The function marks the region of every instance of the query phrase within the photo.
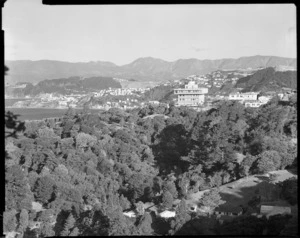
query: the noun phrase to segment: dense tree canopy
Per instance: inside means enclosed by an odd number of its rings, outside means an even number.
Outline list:
[[[15,123],[5,123],[10,136],[6,138],[5,179],[5,192],[6,210],[4,214],[4,226],[7,231],[22,231],[26,236],[31,234],[27,228],[37,221],[43,221],[43,225],[32,230],[41,237],[51,236],[108,235],[149,235],[164,230],[163,234],[185,234],[187,227],[193,224],[206,224],[201,220],[192,220],[186,210],[186,204],[182,199],[188,198],[190,194],[203,190],[217,187],[242,177],[295,166],[297,159],[297,145],[294,141],[297,130],[297,104],[296,101],[284,104],[274,100],[257,109],[250,109],[237,102],[224,102],[209,111],[197,112],[190,108],[160,105],[125,111],[114,109],[97,113],[75,113],[71,109],[56,123],[44,120],[37,122],[26,122],[24,131]],[[234,221],[232,227],[236,227],[240,233],[232,232],[225,223],[221,230],[228,234],[261,234],[261,221],[251,217],[248,224],[242,227],[239,221]],[[144,207],[149,205],[171,209],[176,199],[180,199],[176,218],[169,220],[164,220],[152,214]],[[212,189],[200,199],[200,206],[213,209],[223,203],[217,190]],[[297,200],[294,181],[288,181],[282,184],[282,197],[294,205]],[[136,217],[126,217],[122,212],[137,209],[136,204],[140,206]],[[153,91],[148,96],[159,97],[160,93]],[[41,215],[36,206],[41,206]],[[199,233],[204,234],[209,231],[203,230]],[[165,228],[159,226],[165,223]]]

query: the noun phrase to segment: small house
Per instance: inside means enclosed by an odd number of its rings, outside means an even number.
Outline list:
[[[167,211],[164,211],[158,214],[160,217],[167,218],[175,217],[176,216],[176,212],[175,211],[171,211],[165,210]]]
[[[129,211],[127,212],[123,212],[124,215],[131,218],[132,217],[136,217],[136,213],[133,211]]]
[[[237,216],[242,215],[243,211],[243,209],[242,208],[237,206],[235,207],[227,206],[229,205],[224,206],[220,205],[222,206],[217,207],[214,212],[215,215],[219,216],[223,215],[232,216]]]
[[[259,107],[264,104],[266,103],[262,102],[261,102],[257,100],[253,101],[245,101],[245,107],[255,107],[255,108]]]

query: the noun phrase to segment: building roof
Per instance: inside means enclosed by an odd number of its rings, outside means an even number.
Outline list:
[[[123,212],[124,215],[130,217],[136,217],[136,215],[135,211],[130,211],[128,212]]]
[[[167,218],[171,217],[175,217],[176,213],[175,211],[166,211],[168,210],[164,211],[158,215],[162,216],[161,217]]]
[[[231,93],[228,95],[256,95],[260,93],[258,92],[247,92],[243,93],[237,92],[233,92],[235,93]]]
[[[291,213],[291,207],[275,206],[265,205],[261,205],[260,212],[260,213],[265,214],[270,214],[287,213]]]
[[[243,209],[241,207],[235,206],[221,205],[215,209],[215,211],[220,212],[225,212],[238,213],[243,211]]]
[[[261,104],[263,103],[257,100],[245,100],[244,103],[257,103]]]

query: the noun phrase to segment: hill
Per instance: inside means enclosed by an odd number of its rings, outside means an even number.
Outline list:
[[[33,96],[37,95],[41,93],[58,93],[64,95],[74,93],[83,93],[97,91],[103,89],[108,89],[109,87],[114,88],[121,88],[121,84],[115,80],[111,78],[107,77],[93,77],[82,79],[79,77],[71,77],[67,78],[62,78],[58,79],[46,80],[40,82],[36,85],[30,84],[26,84],[26,87],[22,88],[17,88],[13,89],[7,86],[5,92],[15,96],[21,97],[29,95],[29,96]]]
[[[288,71],[280,72],[282,71],[277,71],[276,72],[274,68],[268,67],[270,68],[263,69],[258,71],[252,75],[247,76],[238,80],[235,86],[237,88],[244,88],[243,91],[274,91],[282,88],[283,87],[291,88],[293,89],[297,89],[297,72],[295,71]]]
[[[28,60],[6,61],[5,63],[9,70],[6,81],[10,83],[23,82],[28,82],[35,83],[47,79],[62,78],[74,76],[88,77],[97,76],[115,77],[129,79],[133,79],[141,81],[157,81],[175,79],[180,79],[195,74],[202,75],[217,70],[241,69],[265,67],[275,67],[283,66],[296,68],[296,59],[271,56],[252,56],[248,57],[243,57],[236,59],[203,60],[195,59],[180,59],[173,62],[163,61],[165,60],[150,57],[140,58],[129,64],[118,66],[112,63],[98,61],[96,62],[76,63],[48,60],[32,61]]]

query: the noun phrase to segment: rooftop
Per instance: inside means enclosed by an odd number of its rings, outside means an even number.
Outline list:
[[[232,95],[256,95],[260,93],[258,92],[246,92],[244,93],[237,92],[229,94]]]
[[[244,210],[240,207],[236,206],[230,206],[223,204],[221,205],[215,209],[215,211],[222,212],[227,212],[238,213],[243,211]]]

